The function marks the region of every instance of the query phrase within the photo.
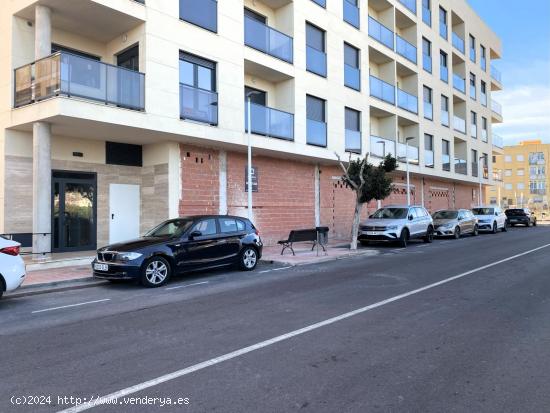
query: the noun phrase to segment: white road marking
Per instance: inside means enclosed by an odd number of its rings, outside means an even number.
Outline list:
[[[273,271],[278,271],[286,269],[292,268],[292,266],[285,266],[287,267],[273,268],[275,269],[264,270],[259,272],[259,274],[265,273]]]
[[[181,285],[167,288],[164,290],[171,290],[193,286],[205,284],[207,284],[210,282],[208,281],[203,281],[205,282],[200,282],[189,284]]]
[[[34,314],[46,312],[51,311],[68,308],[76,307],[91,304],[109,301],[112,299],[100,299],[102,300],[97,300],[93,301],[85,302],[74,304],[56,307],[39,310],[32,311],[31,313]]]
[[[156,378],[109,394],[99,398],[100,402],[96,399],[94,402],[89,402],[60,411],[57,413],[75,413],[84,411],[95,407],[108,400],[110,401],[130,395],[172,380],[188,375],[192,373],[224,362],[289,339],[338,322],[386,305],[451,282],[456,280],[543,249],[550,247],[550,243],[537,248],[485,265],[405,293],[366,306],[302,328],[234,351],[173,372]]]

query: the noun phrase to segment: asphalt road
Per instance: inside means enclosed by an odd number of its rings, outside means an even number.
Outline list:
[[[112,285],[4,300],[0,304],[0,412],[51,412],[71,408],[71,395],[82,401],[110,395],[116,404],[91,407],[90,412],[288,412],[550,412],[550,227],[527,228],[515,228],[506,233],[435,242],[431,245],[416,243],[402,251],[389,246],[374,247],[380,254],[294,268],[260,267],[252,273],[226,272],[190,274],[160,289],[150,290],[133,285]],[[43,404],[14,405],[30,401]]]

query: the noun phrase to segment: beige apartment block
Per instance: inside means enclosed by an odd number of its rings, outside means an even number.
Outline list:
[[[493,185],[493,165],[487,159],[502,155],[502,143],[492,132],[492,125],[503,121],[501,108],[492,95],[502,89],[501,75],[492,63],[501,58],[501,41],[464,0],[70,0],[4,0],[0,18],[0,233],[10,234],[38,253],[86,250],[139,235],[162,220],[180,215],[213,213],[246,215],[247,95],[250,99],[255,187],[253,217],[267,244],[285,236],[291,228],[329,225],[331,237],[349,237],[353,194],[340,183],[335,153],[344,158],[369,155],[374,162],[390,152],[401,160],[393,193],[384,203],[405,202],[405,164],[410,163],[412,200],[429,208],[470,207],[478,202],[478,185]]]

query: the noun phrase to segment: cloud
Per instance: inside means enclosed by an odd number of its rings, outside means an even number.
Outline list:
[[[522,140],[533,139],[541,139],[550,144],[550,85],[542,84],[538,85],[519,85],[494,94],[493,98],[503,106],[503,113],[504,123],[493,125],[495,133],[503,137],[506,145],[515,144]]]

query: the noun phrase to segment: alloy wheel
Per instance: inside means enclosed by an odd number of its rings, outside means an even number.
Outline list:
[[[164,262],[157,260],[152,260],[148,265],[145,272],[145,275],[147,279],[151,284],[156,285],[161,284],[166,278],[168,274],[168,268]]]
[[[244,251],[242,261],[243,264],[246,269],[252,269],[255,267],[257,260],[257,255],[255,250],[251,248],[248,248],[248,249]]]

